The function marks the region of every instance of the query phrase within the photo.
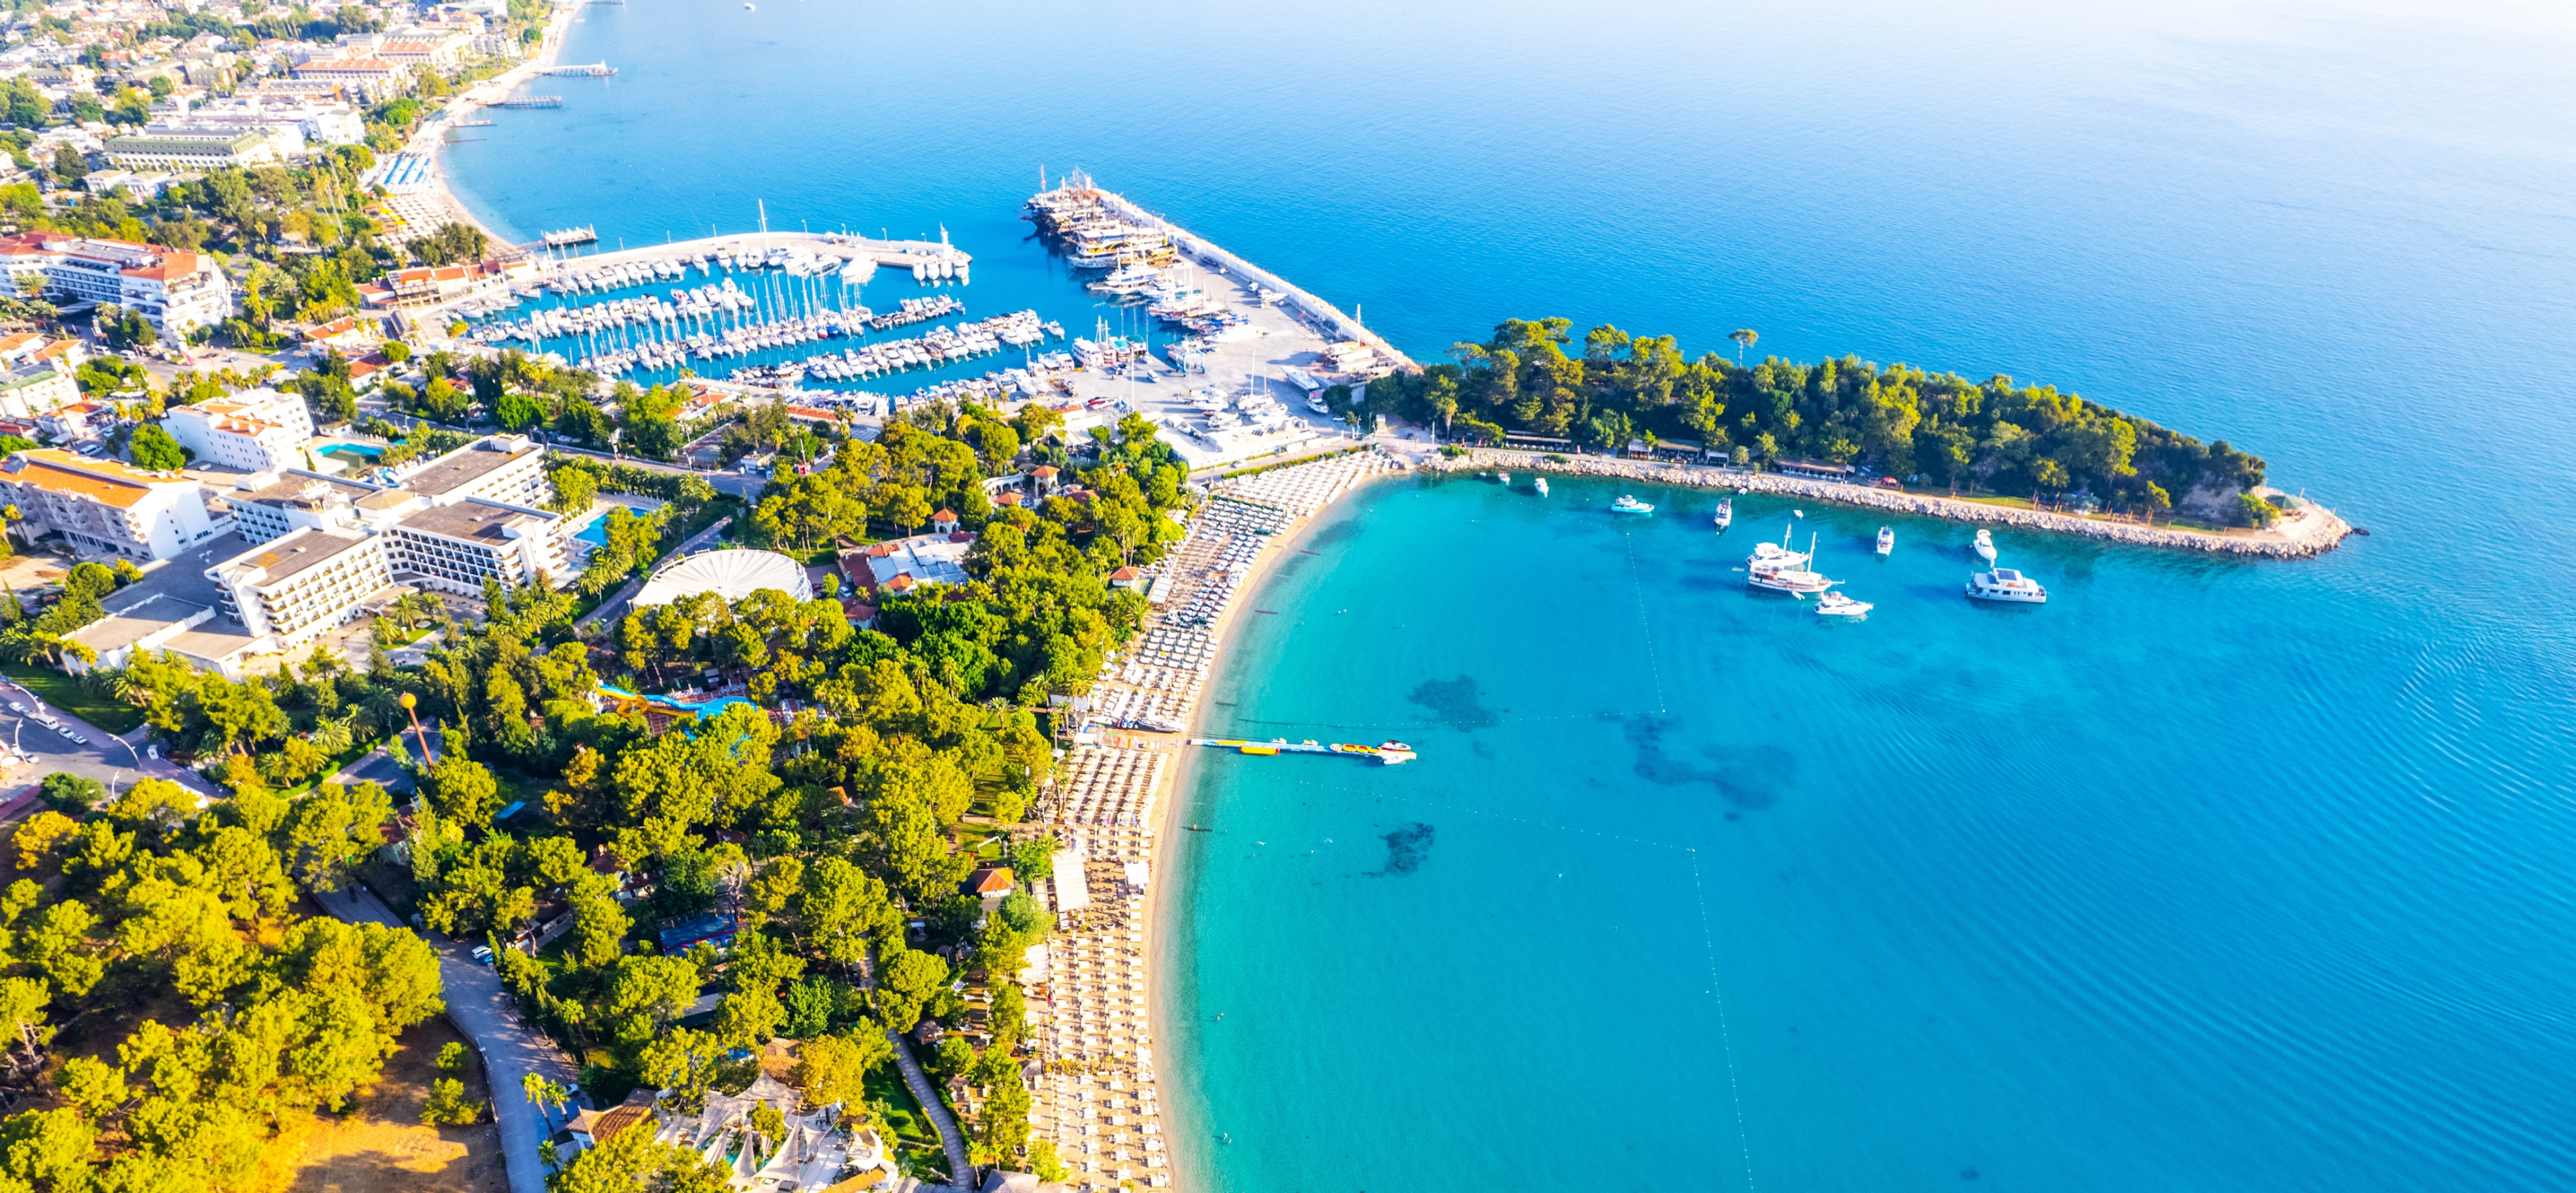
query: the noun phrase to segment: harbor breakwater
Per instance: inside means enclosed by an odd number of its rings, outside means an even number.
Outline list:
[[[1500,469],[1628,479],[1702,488],[1730,488],[1843,503],[1950,520],[1989,523],[2094,537],[2130,544],[2272,558],[2307,558],[2333,549],[2354,529],[2331,511],[2310,502],[2284,514],[2271,530],[2254,535],[2226,535],[1987,504],[1938,496],[1877,489],[1854,484],[1614,458],[1575,456],[1553,461],[1542,454],[1479,449],[1451,458],[1432,458],[1419,465],[1425,472],[1476,472]]]
[[[1278,292],[1333,335],[1367,344],[1404,372],[1420,372],[1420,366],[1383,337],[1363,326],[1356,317],[1342,312],[1336,306],[1163,217],[1150,212],[1116,192],[1100,190],[1100,199],[1132,222],[1164,232],[1184,254],[1210,266],[1219,267],[1234,276]]]

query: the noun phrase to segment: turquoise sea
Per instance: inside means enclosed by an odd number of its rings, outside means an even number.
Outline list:
[[[1216,729],[1418,745],[1421,762],[1388,770],[1308,758],[1203,758],[1186,816],[1225,831],[1183,837],[1160,1050],[1190,1186],[1258,1193],[1648,1182],[1701,1190],[2552,1190],[2576,1187],[2575,730],[2570,406],[2576,406],[2576,17],[2543,4],[2174,3],[2137,15],[2038,3],[1182,5],[872,7],[778,0],[588,7],[567,59],[619,65],[614,81],[547,80],[565,110],[505,113],[447,159],[479,213],[514,236],[580,223],[631,243],[752,222],[950,234],[976,257],[974,313],[1033,307],[1082,329],[1097,315],[1013,218],[1039,173],[1075,166],[1339,303],[1426,359],[1508,316],[1563,314],[1716,349],[1736,326],[1792,357],[1840,354],[2048,382],[2267,457],[2274,475],[2375,532],[2318,561],[2258,564],[2002,533],[2003,552],[2052,587],[2043,610],[1967,606],[1964,528],[1900,520],[1894,559],[1869,557],[1874,515],[1750,500],[1724,540],[1707,529],[1708,494],[1640,490],[1655,518],[1613,522],[1609,487],[1565,481],[1549,499],[1472,481],[1381,483],[1330,513],[1268,582],[1211,699]],[[1877,613],[1840,627],[1740,589],[1750,540],[1793,523]],[[870,304],[916,293],[908,279],[871,284]]]

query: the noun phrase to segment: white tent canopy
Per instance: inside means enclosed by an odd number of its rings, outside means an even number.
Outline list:
[[[765,550],[713,550],[675,560],[655,572],[632,603],[637,608],[669,604],[684,597],[713,591],[732,603],[763,589],[778,590],[799,601],[814,600],[815,594],[806,567],[787,556]]]

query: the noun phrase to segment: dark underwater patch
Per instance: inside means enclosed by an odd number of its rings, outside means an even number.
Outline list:
[[[1465,729],[1488,727],[1499,723],[1498,715],[1481,705],[1477,682],[1464,675],[1450,681],[1428,680],[1414,688],[1409,697],[1411,702],[1432,711],[1443,724]]]
[[[1793,780],[1797,762],[1795,756],[1777,746],[1763,745],[1734,750],[1704,752],[1716,766],[1703,766],[1676,756],[1666,748],[1665,737],[1678,723],[1678,719],[1647,716],[1620,717],[1624,734],[1635,753],[1632,773],[1659,786],[1675,787],[1705,784],[1737,810],[1763,810],[1773,805],[1778,790]]]
[[[1426,823],[1414,822],[1402,826],[1382,836],[1388,847],[1387,860],[1383,868],[1371,876],[1408,876],[1417,871],[1425,860],[1434,839],[1434,827]]]
[[[1361,530],[1360,518],[1350,518],[1333,523],[1318,530],[1310,541],[1312,545],[1319,547],[1343,542],[1355,537]]]

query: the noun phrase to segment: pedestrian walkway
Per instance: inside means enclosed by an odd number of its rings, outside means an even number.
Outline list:
[[[966,1190],[976,1187],[976,1171],[969,1157],[961,1132],[936,1089],[912,1053],[908,1041],[901,1033],[888,1031],[888,1037],[894,1046],[896,1059],[910,1089],[939,1133],[948,1157],[952,1185]]]

